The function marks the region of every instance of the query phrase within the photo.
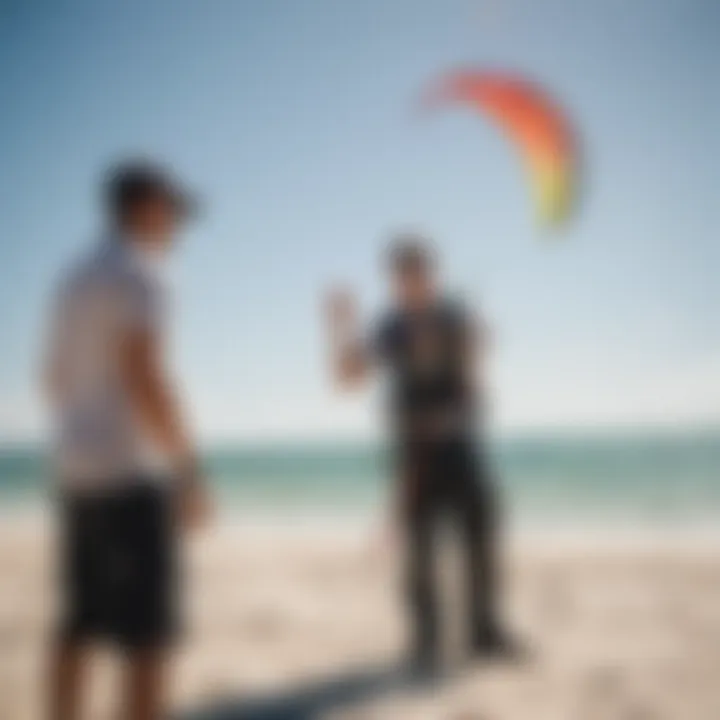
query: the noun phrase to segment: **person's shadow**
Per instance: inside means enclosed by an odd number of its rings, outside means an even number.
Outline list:
[[[406,670],[404,666],[393,665],[388,667],[372,668],[336,676],[314,683],[299,686],[277,693],[226,700],[183,712],[175,720],[318,720],[329,712],[378,698],[389,693],[418,686],[419,680]]]

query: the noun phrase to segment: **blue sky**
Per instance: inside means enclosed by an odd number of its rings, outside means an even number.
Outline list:
[[[177,261],[179,371],[192,406],[203,439],[356,435],[372,433],[376,396],[351,400],[335,397],[327,385],[318,314],[321,289],[337,279],[353,283],[370,313],[384,300],[378,257],[389,231],[410,225],[434,234],[443,252],[448,282],[481,304],[498,336],[491,379],[497,422],[504,428],[717,421],[720,416],[720,292],[716,278],[720,264],[720,140],[720,4],[712,0],[549,0],[266,0],[48,1],[10,2],[0,2],[0,328],[0,440],[33,436],[42,427],[42,410],[33,383],[47,297],[58,270],[97,235],[95,183],[105,163],[126,153],[147,153],[169,162],[207,198],[207,215],[189,234]],[[488,122],[463,111],[422,119],[412,109],[420,89],[445,70],[470,64],[519,70],[546,84],[571,112],[583,134],[588,171],[581,215],[561,239],[547,241],[535,228],[525,179],[513,151]]]

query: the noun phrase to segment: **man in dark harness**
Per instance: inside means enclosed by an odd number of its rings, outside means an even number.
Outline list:
[[[407,235],[395,240],[389,259],[396,306],[382,318],[369,343],[360,341],[354,303],[347,293],[332,294],[329,315],[335,377],[343,386],[352,386],[367,377],[374,365],[386,368],[390,377],[392,422],[398,481],[398,513],[408,536],[409,590],[414,623],[413,661],[423,667],[436,665],[439,633],[434,582],[434,534],[439,516],[448,514],[460,531],[467,559],[466,583],[469,593],[471,648],[474,654],[489,655],[507,652],[510,644],[500,627],[497,611],[497,508],[484,450],[477,440],[482,420],[475,383],[475,366],[484,338],[460,306],[438,293],[432,254],[421,239]]]

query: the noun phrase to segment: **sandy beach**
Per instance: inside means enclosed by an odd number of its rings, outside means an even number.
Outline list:
[[[514,629],[532,645],[532,657],[521,665],[462,665],[433,687],[407,686],[396,670],[405,638],[396,557],[370,544],[366,527],[248,526],[225,522],[193,541],[188,554],[188,629],[176,659],[172,695],[178,718],[338,718],[357,720],[713,720],[720,718],[720,545],[664,537],[641,543],[568,540],[551,543],[516,537],[507,552],[507,615]],[[54,608],[49,528],[41,521],[4,520],[0,545],[0,720],[32,720],[42,717],[38,689],[42,674],[42,655]],[[97,672],[89,717],[98,720],[114,719],[110,700],[117,683],[117,662],[108,654]]]

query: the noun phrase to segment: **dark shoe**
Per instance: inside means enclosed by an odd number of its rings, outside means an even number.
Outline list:
[[[521,662],[527,660],[529,656],[528,649],[514,637],[504,631],[495,628],[481,631],[473,638],[472,648],[473,656],[488,660],[500,660],[514,662]]]
[[[436,652],[422,649],[412,652],[409,656],[407,663],[407,672],[412,681],[423,683],[433,682],[439,678],[441,668],[441,664]]]

